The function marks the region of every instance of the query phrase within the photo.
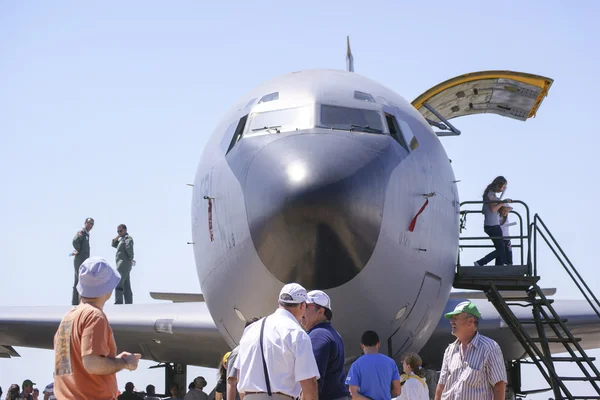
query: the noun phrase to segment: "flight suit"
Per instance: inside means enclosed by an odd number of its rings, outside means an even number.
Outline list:
[[[78,305],[80,300],[79,295],[77,289],[79,270],[80,265],[88,258],[90,257],[90,253],[89,232],[88,233],[85,228],[76,233],[72,243],[74,248],[78,253],[74,257],[74,281],[72,297],[72,305]]]
[[[116,261],[117,271],[121,274],[121,279],[115,290],[115,304],[123,304],[123,298],[125,298],[125,304],[132,304],[133,297],[130,280],[130,274],[134,257],[134,252],[133,248],[134,244],[132,237],[127,234],[121,238],[116,238],[112,240],[112,247],[116,247]]]

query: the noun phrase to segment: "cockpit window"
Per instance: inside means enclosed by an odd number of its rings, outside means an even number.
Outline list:
[[[370,133],[383,133],[383,125],[381,116],[379,112],[372,110],[360,109],[326,105],[321,105],[320,110],[320,123],[319,127],[334,129],[365,132]]]
[[[404,148],[408,151],[410,151],[408,146],[403,135],[403,133],[398,125],[398,122],[394,116],[385,112],[386,121],[388,125],[390,135]]]
[[[259,100],[258,104],[259,104],[276,100],[280,99],[279,98],[279,92],[274,92],[264,96]]]
[[[299,130],[312,128],[312,107],[306,106],[262,112],[251,113],[249,127],[244,135],[245,137],[269,134]]]
[[[354,97],[355,99],[369,102],[375,102],[375,100],[371,94],[359,91],[355,91],[354,93]]]

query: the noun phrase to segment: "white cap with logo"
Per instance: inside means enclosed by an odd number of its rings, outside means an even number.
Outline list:
[[[331,312],[331,302],[330,298],[325,292],[318,290],[314,290],[307,293],[307,303],[310,303],[309,304],[313,303],[326,308],[330,310]]]
[[[281,289],[279,297],[279,301],[284,302],[282,303],[297,304],[302,303],[307,301],[307,293],[305,288],[300,285],[296,283],[287,284]]]

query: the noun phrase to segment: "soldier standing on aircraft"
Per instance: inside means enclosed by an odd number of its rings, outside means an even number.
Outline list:
[[[87,218],[84,224],[84,228],[77,232],[72,243],[75,250],[70,254],[74,256],[74,282],[72,296],[72,305],[77,306],[80,300],[77,288],[79,273],[79,267],[90,255],[89,233],[94,225],[94,218]]]
[[[125,224],[120,224],[117,229],[118,235],[112,241],[112,247],[116,247],[116,262],[117,270],[121,276],[121,279],[115,290],[115,304],[123,304],[123,296],[125,299],[125,304],[132,304],[133,297],[130,280],[130,273],[133,265],[135,265],[133,248],[134,244],[132,237],[127,232],[127,228]]]

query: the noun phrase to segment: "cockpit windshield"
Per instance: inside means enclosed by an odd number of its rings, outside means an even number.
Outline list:
[[[378,111],[372,110],[351,108],[327,105],[320,105],[320,123],[318,127],[324,128],[372,133],[383,133],[383,124],[381,115]]]
[[[310,129],[313,125],[311,116],[314,107],[308,106],[299,107],[262,112],[251,113],[249,117],[250,121],[248,130],[244,135],[245,137],[278,133],[306,129]]]

